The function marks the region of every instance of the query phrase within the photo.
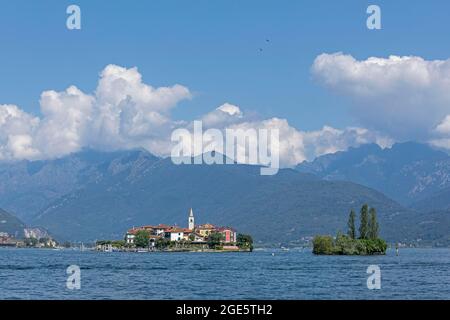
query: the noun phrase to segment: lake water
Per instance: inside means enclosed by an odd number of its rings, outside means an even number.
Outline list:
[[[0,249],[0,299],[450,299],[450,249],[401,249],[398,257],[392,249],[386,256],[358,257],[342,256],[315,256],[308,250],[275,251],[271,250],[248,253],[106,253],[66,250],[59,251],[32,249]],[[81,270],[81,290],[69,290],[66,286],[66,268],[70,265],[78,265]],[[369,290],[366,283],[369,276],[366,272],[369,265],[378,265],[381,270],[381,290]]]

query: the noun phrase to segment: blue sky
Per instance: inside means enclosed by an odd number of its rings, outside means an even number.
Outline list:
[[[446,59],[450,54],[450,23],[446,23],[450,9],[449,1],[335,1],[166,1],[25,1],[3,2],[0,11],[0,66],[3,75],[0,79],[0,99],[2,103],[13,103],[32,113],[39,114],[38,102],[40,93],[48,89],[62,90],[73,83],[88,93],[96,88],[97,74],[110,62],[128,67],[137,66],[146,82],[157,85],[183,84],[193,91],[195,98],[182,104],[174,110],[174,117],[189,118],[200,115],[225,102],[237,104],[244,109],[254,110],[267,117],[276,116],[286,118],[296,127],[307,130],[316,129],[326,124],[338,127],[359,124],[345,109],[348,100],[329,93],[312,80],[310,72],[311,65],[318,54],[342,51],[362,60],[370,56],[417,55],[430,59]],[[73,2],[82,8],[82,31],[70,31],[65,28],[65,8]],[[369,2],[381,5],[383,30],[371,31],[365,27],[366,9]]]
[[[311,72],[314,61],[320,54],[342,52],[362,61],[370,57],[386,58],[390,55],[411,55],[421,57],[428,61],[449,59],[450,55],[450,25],[447,21],[450,8],[449,1],[364,1],[358,0],[336,1],[277,1],[251,0],[241,1],[207,0],[185,1],[162,0],[142,1],[57,0],[3,2],[0,11],[0,71],[0,104],[13,104],[30,114],[40,116],[39,99],[42,92],[49,89],[61,91],[74,84],[85,93],[93,93],[99,80],[99,73],[109,64],[138,68],[145,82],[155,87],[179,84],[188,87],[194,99],[180,101],[171,112],[173,119],[191,120],[200,117],[226,102],[237,105],[243,110],[258,113],[262,119],[277,117],[288,120],[290,125],[300,130],[320,130],[325,124],[339,129],[350,126],[370,127],[370,123],[349,107],[355,98],[350,94],[335,94],[336,84],[331,89],[317,82]],[[82,11],[82,30],[72,32],[66,28],[66,9],[69,4],[78,4]],[[378,4],[382,11],[382,30],[367,30],[366,25],[366,9],[369,4]],[[416,138],[402,133],[398,139]],[[446,114],[439,111],[439,121]],[[373,128],[383,131],[376,123]]]

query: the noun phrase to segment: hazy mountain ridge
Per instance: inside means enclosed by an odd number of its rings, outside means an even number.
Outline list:
[[[371,187],[381,192],[405,205],[409,205],[432,196],[450,186],[450,156],[444,152],[436,150],[424,144],[409,142],[405,143],[395,144],[392,148],[382,149],[377,145],[373,144],[366,145],[356,148],[352,148],[347,151],[322,156],[311,162],[305,162],[297,166],[297,171],[313,173],[326,180],[339,180],[350,181]]]
[[[24,230],[26,227],[24,223],[22,221],[12,214],[0,208],[0,232],[4,232],[17,238],[22,238],[24,235]]]
[[[433,194],[412,204],[411,207],[417,210],[424,211],[450,211],[450,186]]]
[[[23,161],[8,163],[0,163],[0,207],[11,212],[15,212],[17,216],[27,222],[38,212],[47,206],[51,202],[90,183],[100,180],[110,171],[116,173],[125,168],[130,159],[140,154],[139,150],[131,151],[101,152],[100,151],[86,150],[60,159],[37,161]],[[157,159],[157,158],[149,154],[145,155]]]

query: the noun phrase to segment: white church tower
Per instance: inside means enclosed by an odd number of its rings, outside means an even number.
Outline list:
[[[188,226],[189,230],[194,230],[195,226],[194,220],[194,216],[192,208],[190,210],[188,221]]]

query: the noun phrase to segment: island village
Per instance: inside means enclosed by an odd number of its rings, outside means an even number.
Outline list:
[[[253,250],[253,241],[251,235],[238,234],[234,228],[230,227],[219,227],[209,223],[196,225],[193,209],[191,208],[188,215],[188,223],[187,228],[183,228],[176,225],[173,226],[161,224],[154,226],[149,225],[130,228],[125,234],[122,240],[103,240],[90,244],[64,242],[60,244],[45,230],[41,228],[23,228],[23,235],[11,234],[1,231],[0,234],[0,247],[33,248],[55,249],[59,250],[65,248],[85,250],[94,250],[108,252],[118,251],[137,252],[150,252],[161,251],[170,252],[189,251],[212,252],[226,252],[235,251],[244,252]]]
[[[253,243],[251,236],[237,233],[235,229],[231,227],[219,227],[209,223],[196,225],[192,207],[189,211],[187,228],[183,228],[176,225],[167,225],[163,224],[155,225],[148,225],[130,228],[126,233],[123,240],[113,241],[96,241],[96,249],[100,251],[110,252],[115,251],[132,251],[143,252],[166,251],[171,252],[188,251],[211,252],[252,251]]]

